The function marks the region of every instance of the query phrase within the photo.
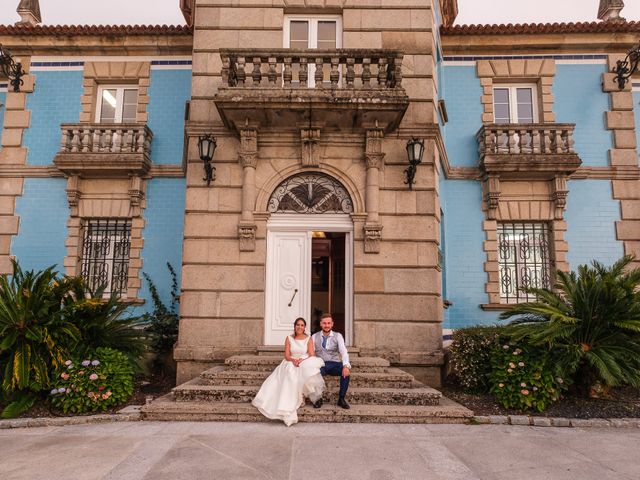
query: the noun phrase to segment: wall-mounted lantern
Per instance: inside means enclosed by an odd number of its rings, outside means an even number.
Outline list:
[[[215,180],[215,167],[211,164],[217,144],[215,138],[208,134],[207,135],[199,137],[198,144],[200,158],[203,162],[205,176],[202,180],[206,181],[207,186],[210,186],[211,181]]]
[[[626,84],[629,80],[638,70],[640,59],[640,44],[637,46],[630,50],[624,60],[618,60],[616,66],[613,71],[617,75],[613,78],[618,84],[619,89],[623,90]]]
[[[406,147],[409,163],[409,167],[404,171],[406,178],[404,183],[409,185],[409,189],[412,190],[412,186],[415,181],[415,177],[417,166],[422,162],[424,151],[424,140],[420,140],[413,138],[408,141]]]
[[[0,71],[2,75],[8,78],[14,92],[20,92],[20,87],[24,82],[22,78],[27,73],[23,70],[21,62],[15,62],[11,54],[2,47],[0,43]]]

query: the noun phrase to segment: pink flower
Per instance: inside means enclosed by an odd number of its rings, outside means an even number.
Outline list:
[[[96,380],[98,379],[98,375],[94,373],[92,374],[91,374],[89,378],[91,379],[89,380]]]
[[[78,375],[83,375],[84,374],[84,370],[80,370],[78,373]]]
[[[524,388],[525,387],[527,386],[526,383],[525,384],[524,382],[519,385]]]
[[[509,365],[509,367],[513,369],[514,367],[515,369],[515,364],[512,362],[510,362]]]
[[[99,391],[103,391],[105,388],[105,386],[103,385],[99,386],[98,389]]]
[[[64,380],[68,380],[70,376],[66,373],[62,373],[61,376]]]
[[[521,389],[521,394],[526,395],[524,396],[529,395],[529,390],[523,389],[522,391]]]

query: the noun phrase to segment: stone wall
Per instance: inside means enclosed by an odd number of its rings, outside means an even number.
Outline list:
[[[258,1],[246,6],[204,0],[197,3],[195,13],[192,98],[187,133],[189,139],[180,336],[175,356],[179,363],[178,382],[193,377],[210,362],[219,362],[233,353],[251,353],[264,342],[266,225],[266,203],[274,187],[288,175],[307,170],[318,170],[330,174],[349,188],[354,199],[354,343],[363,354],[382,355],[407,367],[423,367],[421,374],[435,384],[439,383],[438,365],[441,361],[441,332],[442,312],[440,271],[438,266],[439,226],[437,136],[434,132],[437,93],[434,76],[435,15],[428,2],[361,1],[338,4],[321,2],[312,8],[288,1],[284,7]],[[343,14],[343,48],[398,49],[404,52],[403,84],[411,101],[400,127],[382,141],[384,160],[379,166],[379,224],[383,227],[379,253],[365,253],[365,238],[367,166],[365,159],[365,130],[349,129],[320,132],[318,167],[302,167],[300,133],[296,128],[264,129],[257,125],[257,158],[255,162],[255,199],[252,212],[242,217],[243,168],[239,159],[238,133],[225,129],[213,100],[221,81],[219,48],[281,48],[283,41],[284,14]],[[202,181],[202,165],[197,152],[197,135],[213,133],[219,142],[214,159],[217,177],[210,189]],[[406,141],[413,136],[427,139],[425,157],[411,192],[404,183],[403,171],[407,168]],[[240,251],[238,225],[250,216],[255,225],[255,251]]]

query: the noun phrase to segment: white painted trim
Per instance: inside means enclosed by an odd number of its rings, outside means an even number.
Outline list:
[[[72,71],[83,71],[85,67],[81,66],[34,66],[30,68],[30,72],[45,71],[63,71],[67,72]]]
[[[640,92],[640,83],[632,83],[632,91],[635,92]]]
[[[151,70],[192,70],[192,66],[190,65],[151,65]]]
[[[349,214],[305,214],[282,213],[278,214],[272,214],[267,222],[267,255],[266,282],[270,281],[268,276],[272,273],[269,259],[272,255],[269,239],[269,232],[308,232],[309,244],[311,240],[311,232],[316,231],[335,232],[346,233],[345,241],[345,342],[349,345],[353,345],[353,319],[354,297],[353,279],[354,259],[353,232],[354,228],[352,219]],[[270,312],[271,302],[267,293],[268,289],[265,283],[265,316]],[[265,330],[269,319],[265,317]],[[308,309],[310,311],[310,302]]]
[[[495,89],[508,89],[509,95],[510,123],[519,123],[517,108],[517,89],[522,89],[527,88],[531,90],[532,100],[533,123],[538,123],[538,87],[536,84],[522,83],[523,84],[515,83],[497,83],[493,82],[494,122],[495,121]]]
[[[124,92],[126,90],[137,90],[136,104],[139,100],[139,89],[137,84],[122,85],[120,84],[104,84],[98,86],[98,89],[96,99],[96,108],[95,123],[101,123],[102,93],[105,90],[109,90],[116,89],[116,108],[114,124],[122,123]]]
[[[31,56],[31,63],[38,62],[81,62],[96,61],[100,62],[123,61],[167,61],[192,61],[192,56],[173,56],[169,55],[163,56],[107,56]]]
[[[582,60],[578,59],[571,60],[559,59],[561,60],[556,60],[556,64],[567,65],[581,65],[579,64],[588,65],[606,65],[608,60],[602,59],[586,59]]]

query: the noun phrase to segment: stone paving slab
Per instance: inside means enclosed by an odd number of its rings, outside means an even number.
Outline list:
[[[640,475],[640,457],[636,454],[640,440],[640,430],[606,428],[590,429],[537,428],[529,426],[495,425],[434,425],[298,424],[291,427],[275,422],[257,424],[172,422],[126,422],[104,424],[7,430],[0,430],[0,476],[2,480],[62,479],[85,480],[109,479],[126,480],[203,479],[352,480],[496,480],[507,479],[530,480],[637,480]]]

